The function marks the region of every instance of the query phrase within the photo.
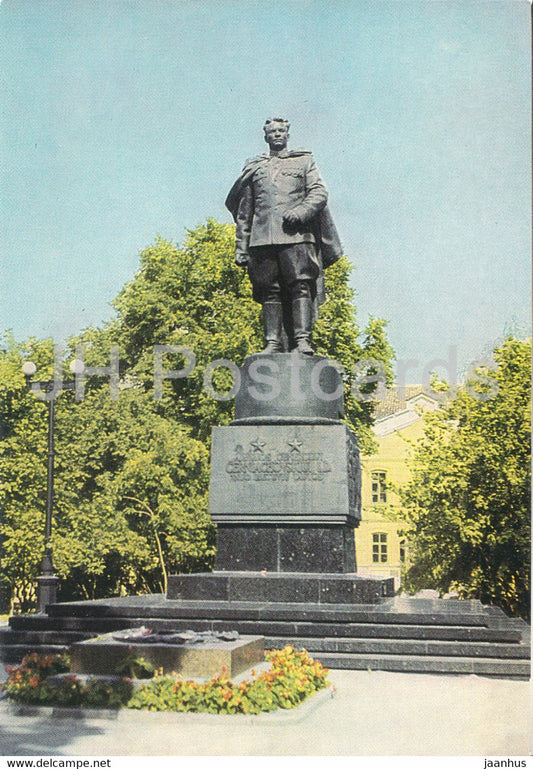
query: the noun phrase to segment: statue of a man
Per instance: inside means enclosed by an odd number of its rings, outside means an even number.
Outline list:
[[[295,349],[302,354],[313,355],[310,336],[319,305],[324,299],[323,269],[338,259],[342,252],[340,241],[327,207],[328,193],[310,152],[306,150],[287,150],[290,123],[282,118],[274,118],[266,121],[263,129],[270,152],[249,159],[226,199],[226,205],[236,221],[236,264],[247,268],[252,283],[254,299],[262,304],[266,346],[262,353],[267,354]]]

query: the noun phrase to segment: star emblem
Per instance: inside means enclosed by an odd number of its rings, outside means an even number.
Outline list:
[[[288,441],[287,444],[290,448],[290,452],[300,452],[301,450],[302,444],[303,446],[302,441],[301,441],[296,438],[295,437],[292,441]]]
[[[263,449],[266,444],[263,442],[258,438],[254,441],[249,443],[253,448],[255,453],[256,452],[263,453]]]

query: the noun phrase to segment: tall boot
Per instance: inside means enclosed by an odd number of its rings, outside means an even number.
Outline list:
[[[266,344],[265,350],[258,354],[266,355],[279,352],[283,352],[282,337],[282,304],[279,302],[264,302],[262,305],[264,333]]]
[[[309,341],[312,328],[313,317],[312,308],[312,302],[310,298],[306,297],[293,300],[292,304],[294,333],[294,338],[296,342],[298,352],[307,355],[313,355],[315,350],[310,346]]]

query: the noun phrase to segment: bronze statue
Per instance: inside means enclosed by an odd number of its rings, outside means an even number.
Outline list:
[[[327,207],[328,193],[310,152],[306,150],[288,150],[289,124],[284,118],[274,118],[265,122],[264,134],[271,151],[248,160],[225,202],[236,223],[236,263],[248,269],[253,288],[254,299],[262,304],[266,346],[262,353],[267,354],[295,349],[302,354],[313,355],[309,337],[320,305],[324,300],[323,269],[337,260],[342,252],[340,241]]]

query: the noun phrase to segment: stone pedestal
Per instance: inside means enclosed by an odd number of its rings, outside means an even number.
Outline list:
[[[258,355],[247,358],[241,372],[241,381],[235,404],[235,419],[230,426],[213,428],[210,494],[210,514],[218,528],[216,571],[240,571],[352,573],[356,570],[355,544],[353,530],[360,522],[361,462],[356,437],[340,420],[343,413],[343,381],[337,369],[327,358],[280,353],[267,356]]]
[[[356,572],[356,559],[353,526],[322,526],[232,525],[226,525],[220,522],[217,526],[217,548],[216,567],[217,571],[241,571],[351,573]]]
[[[324,425],[299,424],[289,425],[238,425],[213,428],[210,498],[210,513],[218,532],[216,568],[222,570],[313,572],[354,572],[356,568],[355,549],[353,529],[360,523],[361,457],[355,437],[343,423]]]
[[[341,420],[343,413],[343,380],[334,362],[319,356],[280,353],[271,355],[254,355],[246,360],[240,372],[240,384],[235,403],[235,418],[231,425],[213,428],[209,511],[217,527],[217,550],[215,573],[169,576],[168,599],[191,601],[221,601],[229,605],[245,602],[264,604],[374,604],[393,593],[393,579],[365,579],[357,575],[354,530],[359,524],[361,515],[361,459],[356,437]]]
[[[341,375],[332,361],[322,356],[304,356],[296,354],[275,353],[270,355],[252,355],[245,360],[241,371],[240,386],[235,398],[235,418],[232,424],[308,424],[337,424],[343,416],[343,383]]]

